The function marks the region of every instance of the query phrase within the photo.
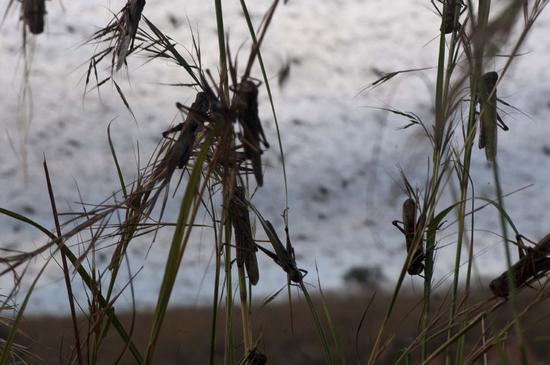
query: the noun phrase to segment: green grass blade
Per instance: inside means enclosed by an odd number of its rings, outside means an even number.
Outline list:
[[[326,363],[331,365],[335,364],[327,337],[318,313],[306,287],[303,282],[300,283],[300,287],[303,293],[307,303],[309,310],[313,317],[314,323],[322,345],[324,353],[325,361]]]
[[[211,136],[202,145],[189,179],[181,204],[176,226],[166,263],[165,270],[155,310],[151,332],[145,359],[145,364],[151,364],[156,344],[168,305],[171,294],[179,268],[180,263],[186,247],[187,240],[183,240],[186,229],[191,230],[192,226],[186,226],[189,218],[194,196],[200,181],[203,163],[206,159],[208,150],[212,142]],[[187,234],[186,238],[190,237]]]

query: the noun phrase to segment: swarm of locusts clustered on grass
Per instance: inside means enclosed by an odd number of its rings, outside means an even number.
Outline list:
[[[268,92],[275,122],[277,118],[260,50],[279,1],[275,0],[267,11],[257,32],[253,26],[244,0],[239,1],[250,32],[250,46],[246,66],[240,69],[232,58],[226,32],[221,0],[215,0],[219,56],[217,72],[202,68],[200,44],[193,35],[192,52],[180,53],[180,46],[146,17],[147,5],[144,0],[128,0],[107,25],[93,34],[88,42],[97,48],[87,64],[85,76],[86,91],[112,83],[132,116],[131,102],[113,76],[138,52],[153,60],[167,61],[178,66],[189,81],[185,86],[197,92],[191,105],[175,103],[183,122],[158,132],[159,144],[145,166],[138,169],[135,180],[126,182],[109,132],[109,143],[120,183],[114,196],[93,206],[82,203],[82,211],[62,215],[58,210],[46,160],[43,165],[54,225],[53,231],[23,215],[0,207],[1,214],[32,226],[47,236],[47,243],[29,252],[6,252],[0,260],[2,275],[13,275],[14,288],[1,299],[0,313],[15,311],[13,318],[1,318],[8,330],[0,343],[0,364],[15,363],[30,356],[18,342],[20,325],[34,288],[47,266],[60,258],[71,312],[73,339],[70,353],[64,363],[97,364],[108,335],[115,334],[122,340],[115,363],[125,360],[137,364],[153,364],[173,288],[201,208],[211,217],[216,256],[210,335],[209,363],[214,363],[221,304],[225,302],[223,349],[224,364],[266,364],[270,355],[261,348],[262,337],[253,331],[252,289],[263,282],[257,255],[266,255],[287,274],[287,287],[297,286],[305,299],[321,344],[320,351],[326,364],[343,363],[351,356],[344,354],[326,306],[321,318],[304,282],[305,273],[296,261],[289,231],[288,209],[283,212],[283,224],[271,224],[251,202],[251,196],[265,184],[262,154],[269,146],[259,115],[258,94]],[[428,364],[444,360],[448,364],[488,363],[495,350],[501,363],[530,363],[530,339],[522,321],[530,309],[549,298],[545,277],[550,269],[550,239],[547,235],[528,249],[524,237],[505,210],[498,166],[498,128],[509,130],[498,112],[498,103],[511,107],[496,94],[527,36],[548,1],[509,0],[494,10],[491,1],[431,0],[441,20],[436,72],[435,112],[433,122],[424,121],[415,114],[392,109],[385,110],[410,119],[407,128],[422,128],[433,150],[427,178],[421,189],[403,173],[405,195],[400,220],[392,222],[403,234],[407,257],[381,320],[369,318],[370,301],[357,325],[355,354],[351,357],[358,363]],[[155,235],[162,229],[174,229],[146,346],[138,346],[133,335],[135,323],[123,323],[115,310],[122,292],[130,292],[134,301],[133,281],[140,273],[133,273],[128,281],[119,273],[126,268],[128,247],[138,236]],[[496,199],[483,201],[486,207],[493,207],[500,220],[508,270],[490,282],[481,300],[471,295],[475,224],[475,196],[472,186],[471,164],[476,142],[493,170]],[[424,281],[416,336],[397,348],[389,328],[407,273]],[[455,264],[447,294],[436,306],[434,272],[440,233],[449,226],[445,223],[452,213],[456,216]],[[45,0],[20,0],[24,32],[38,34],[44,31]],[[52,252],[49,259],[33,280],[22,302],[14,304],[15,295],[33,258]],[[175,228],[163,223],[166,204],[177,188],[183,190]],[[367,347],[359,348],[361,328],[380,324]],[[107,267],[98,267],[95,257],[99,250],[109,246],[111,255]],[[402,73],[427,71],[423,70],[392,71],[370,85],[377,88]],[[512,49],[499,71],[490,67],[501,49]],[[449,188],[457,191],[455,203],[441,208],[440,198]],[[78,303],[73,294],[75,283],[86,288],[87,301]],[[236,338],[234,308],[241,311],[241,338]],[[537,289],[526,304],[518,295],[528,286]],[[509,358],[505,348],[512,343],[519,349],[517,358]],[[505,322],[494,322],[494,316],[506,309],[510,313]],[[254,63],[260,67],[263,84],[252,76]],[[520,247],[520,259],[513,263],[512,244]],[[110,71],[108,77],[99,77],[105,63]],[[284,157],[280,136],[278,143],[284,168]],[[258,234],[268,238],[264,243],[255,238]],[[186,175],[182,184],[176,176]],[[238,304],[232,294],[238,290]],[[222,197],[218,208],[215,198]]]
[[[412,182],[402,173],[406,196],[403,204],[402,221],[394,221],[394,225],[405,235],[407,258],[369,358],[369,363],[375,363],[384,352],[387,324],[391,317],[406,274],[420,275],[424,282],[418,337],[396,357],[395,363],[428,363],[444,358],[447,364],[488,363],[490,353],[500,349],[499,363],[529,363],[535,360],[530,357],[532,342],[521,322],[531,308],[547,299],[549,293],[544,279],[549,271],[548,237],[543,238],[532,248],[525,248],[521,234],[505,209],[498,165],[498,126],[505,132],[509,129],[498,112],[498,103],[513,108],[510,104],[500,99],[497,93],[498,85],[504,80],[527,35],[546,5],[548,1],[511,1],[499,5],[497,10],[491,7],[492,1],[432,0],[432,5],[441,18],[436,74],[435,121],[430,125],[414,114],[386,108],[384,110],[407,118],[410,122],[405,128],[421,127],[432,147],[432,157],[427,180],[420,188],[415,189]],[[493,206],[499,219],[503,244],[505,248],[508,270],[492,281],[485,289],[490,298],[475,303],[471,293],[473,285],[472,274],[475,246],[475,200],[481,200],[484,207]],[[455,262],[451,284],[444,299],[437,308],[433,306],[435,290],[438,285],[434,280],[439,232],[447,228],[444,220],[451,214],[455,214],[457,228]],[[475,196],[472,185],[476,178],[471,171],[472,155],[476,153],[476,137],[479,149],[484,149],[485,158],[493,172],[496,198],[492,200]],[[537,289],[535,297],[527,304],[519,305],[518,293],[527,285]],[[425,70],[412,69],[387,73],[368,88],[378,87],[401,73],[420,72]],[[455,192],[455,204],[441,208],[441,196],[448,189]],[[495,59],[502,49],[511,49],[502,68],[494,71]],[[495,316],[506,309],[512,313],[504,327],[494,322]],[[514,264],[511,253],[513,244],[520,248],[520,259]],[[519,355],[509,357],[506,346],[516,346]],[[509,238],[511,229],[515,234],[516,240]]]
[[[56,229],[54,233],[26,217],[3,209],[2,213],[38,228],[49,237],[49,242],[35,251],[2,257],[3,274],[15,273],[33,258],[54,248],[62,258],[73,324],[75,342],[69,361],[79,363],[95,363],[101,351],[101,346],[109,332],[115,331],[124,342],[119,359],[129,352],[135,363],[152,365],[157,342],[174,285],[199,209],[206,209],[212,220],[217,254],[213,302],[212,338],[209,360],[213,362],[217,337],[215,333],[221,293],[225,292],[226,319],[225,360],[229,363],[260,364],[266,362],[250,323],[250,290],[261,281],[261,269],[258,265],[257,254],[265,254],[288,275],[288,285],[297,286],[310,299],[303,281],[306,272],[298,268],[289,235],[286,210],[283,215],[286,238],[284,245],[279,237],[278,229],[251,204],[250,195],[264,184],[262,154],[269,146],[259,116],[258,96],[262,84],[251,76],[253,64],[259,60],[266,88],[270,92],[261,56],[260,47],[279,2],[275,0],[268,10],[257,33],[252,25],[245,2],[240,3],[250,31],[251,41],[249,56],[244,69],[238,69],[225,38],[221,1],[216,1],[216,17],[218,25],[220,64],[217,76],[202,67],[199,44],[193,35],[194,55],[189,59],[178,51],[177,43],[155,26],[143,13],[147,6],[143,0],[129,0],[104,28],[94,33],[89,42],[99,49],[89,60],[85,78],[86,90],[92,85],[95,89],[112,81],[122,101],[133,115],[130,104],[113,75],[126,64],[127,57],[139,52],[153,59],[168,60],[178,65],[191,81],[187,86],[196,90],[195,100],[191,105],[175,104],[183,117],[182,123],[159,133],[160,143],[145,167],[139,169],[137,178],[129,184],[125,181],[109,133],[109,143],[120,180],[120,189],[116,196],[91,208],[83,204],[83,211],[75,213],[65,222],[59,221],[60,214],[56,208],[54,188],[51,184],[46,160],[44,166]],[[138,348],[132,338],[133,323],[129,328],[122,324],[115,312],[126,252],[133,239],[163,228],[162,220],[167,199],[180,185],[174,177],[178,171],[186,171],[188,175],[165,267],[147,348]],[[1,363],[18,358],[18,347],[14,342],[18,325],[41,271],[21,306],[2,349]],[[77,307],[83,308],[73,297],[71,277],[73,271],[86,287],[89,300],[85,314],[89,322],[84,326],[78,320]],[[242,321],[242,342],[233,338],[233,275],[237,275]],[[100,271],[93,259],[97,251],[107,245],[114,246],[108,267]],[[33,33],[38,33],[37,14],[25,0],[22,4],[24,22]],[[260,222],[271,248],[256,242],[251,222],[253,218]],[[329,360],[327,339],[315,309],[310,306]],[[88,239],[80,243],[80,252],[75,254],[68,243],[88,231]],[[98,67],[106,61],[110,63],[111,72],[105,79],[99,79]],[[215,208],[214,197],[222,196],[221,208]],[[131,281],[122,284],[124,289],[133,287]],[[4,301],[3,311],[15,291]],[[122,217],[119,223],[114,223],[116,217]]]

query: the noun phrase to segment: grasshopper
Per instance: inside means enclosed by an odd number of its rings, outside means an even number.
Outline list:
[[[127,220],[124,226],[133,224],[137,216],[149,216],[161,192],[164,188],[168,186],[172,176],[176,168],[184,168],[187,164],[192,153],[195,140],[196,133],[206,117],[209,109],[209,99],[206,93],[200,91],[196,97],[195,101],[190,108],[185,108],[188,113],[184,122],[164,132],[163,137],[167,138],[169,134],[180,131],[180,134],[175,142],[169,148],[166,152],[163,159],[159,164],[155,165],[152,174],[138,184],[139,188],[132,192],[128,199],[128,206],[135,210]],[[118,266],[124,248],[117,248],[108,267],[111,269]],[[178,109],[183,110],[183,105],[176,103]],[[164,210],[164,205],[161,209],[161,217]]]
[[[258,88],[255,83],[245,78],[237,87],[233,98],[231,107],[241,124],[243,131],[243,136],[242,141],[246,158],[250,160],[252,164],[252,168],[258,185],[263,186],[263,180],[260,141],[264,144],[265,148],[269,148],[258,114]]]
[[[295,255],[287,231],[287,247],[285,248],[276,233],[275,229],[269,221],[261,219],[261,223],[274,249],[275,253],[272,252],[260,246],[257,247],[271,258],[288,274],[291,281],[297,284],[301,283],[305,274],[307,273],[306,271],[298,268],[295,259]]]
[[[550,244],[550,234],[548,234],[537,243],[534,248],[527,249],[527,253],[523,254],[520,250],[520,259],[513,265],[509,269],[512,275],[514,287],[519,288],[526,286],[543,276],[550,270]],[[505,298],[509,297],[510,289],[507,270],[498,277],[490,282],[490,288],[495,296]],[[521,235],[516,238],[520,244],[520,248],[525,246],[521,242]]]
[[[256,255],[257,247],[253,239],[248,209],[246,204],[244,187],[239,186],[235,186],[230,203],[229,210],[232,220],[233,227],[235,232],[235,238],[237,250],[236,260],[239,267],[245,266],[251,285],[257,285],[259,278],[259,272],[257,259]]]
[[[180,134],[174,143],[165,145],[169,146],[160,162],[153,165],[153,170],[150,175],[145,178],[138,180],[136,189],[132,191],[128,199],[128,204],[131,213],[123,226],[131,226],[137,224],[137,220],[141,216],[148,217],[155,206],[157,200],[164,188],[168,186],[176,168],[184,168],[187,164],[191,155],[195,141],[196,133],[206,117],[209,109],[209,101],[206,93],[199,92],[196,97],[195,101],[190,108],[187,109],[188,114],[184,122],[164,132],[162,136],[166,138],[170,133],[180,131]],[[124,248],[118,247],[114,253],[109,268],[111,269],[118,266]],[[177,106],[180,110],[184,108],[181,104],[177,103]],[[160,214],[162,216],[164,209],[164,204]]]
[[[441,15],[442,19],[441,31],[445,34],[449,34],[455,31],[459,31],[461,26],[457,21],[455,24],[455,19],[460,17],[466,8],[466,6],[462,0],[437,0],[443,4],[443,12],[440,11],[435,4],[434,0],[430,0],[436,10]]]
[[[180,131],[180,135],[175,142],[172,151],[167,155],[169,169],[174,170],[176,166],[181,169],[186,166],[191,155],[197,131],[209,110],[209,100],[207,94],[204,92],[199,92],[196,97],[195,101],[190,108],[185,108],[182,104],[178,103],[176,105],[180,111],[187,111],[188,113],[185,121],[162,133],[165,138],[171,133]]]
[[[27,25],[29,29],[32,34],[41,34],[44,29],[44,17],[46,13],[45,4],[45,0],[22,0],[22,16],[23,22]]]
[[[116,66],[117,71],[121,68],[125,61],[129,51],[133,46],[133,42],[134,42],[143,10],[146,3],[145,0],[128,0],[124,8],[122,9],[120,19],[118,23],[118,36],[113,57],[117,57]]]
[[[496,84],[498,80],[498,73],[491,71],[493,72],[488,72],[483,75],[478,96],[478,101],[480,105],[480,124],[479,149],[485,149],[486,159],[489,161],[494,161],[497,151],[497,126],[500,125],[503,130],[508,130],[508,128],[497,113],[497,95]]]
[[[405,236],[405,240],[408,254],[411,254],[411,251],[415,243],[415,237],[419,237],[422,233],[419,231],[424,224],[425,220],[424,214],[422,214],[417,221],[416,217],[417,209],[417,204],[415,200],[409,197],[403,204],[402,210],[403,218],[403,222],[393,221],[392,224],[400,230]],[[414,253],[411,261],[407,270],[410,275],[420,275],[424,269],[423,260],[424,262],[425,257],[422,245],[422,241],[420,241]],[[403,228],[399,227],[399,223],[403,223]]]

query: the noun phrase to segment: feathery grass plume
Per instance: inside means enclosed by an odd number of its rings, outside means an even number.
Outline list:
[[[253,171],[258,185],[263,186],[263,177],[261,157],[262,151],[260,145],[260,138],[266,149],[269,147],[258,114],[258,88],[256,84],[250,80],[244,79],[237,87],[231,105],[234,112],[241,125],[243,131],[243,135],[241,139],[243,146],[246,158],[251,161]]]
[[[526,253],[521,255],[520,259],[506,271],[490,283],[490,288],[494,295],[500,297],[507,298],[510,293],[510,287],[509,276],[510,272],[513,280],[512,284],[516,289],[525,286],[543,276],[550,271],[550,234],[548,234],[537,243],[534,248],[528,248]],[[521,249],[521,238],[519,235],[517,238]]]
[[[116,32],[116,40],[115,49],[113,57],[113,64],[115,60],[116,55],[116,70],[118,71],[126,61],[126,57],[133,46],[141,17],[142,12],[146,3],[145,0],[128,0],[126,6],[120,11]]]
[[[498,74],[494,71],[483,74],[480,88],[479,96],[480,112],[480,122],[479,149],[485,149],[486,159],[489,161],[494,161],[497,151],[497,95],[496,84],[498,80]]]
[[[126,201],[128,207],[126,219],[121,226],[121,243],[114,252],[110,266],[112,268],[118,267],[129,240],[124,238],[128,234],[133,235],[140,221],[148,219],[155,206],[160,195],[169,184],[176,169],[186,167],[192,154],[195,145],[197,132],[206,120],[210,105],[209,99],[205,92],[198,92],[195,101],[190,108],[185,108],[182,104],[177,103],[178,109],[188,112],[184,122],[169,130],[162,133],[165,138],[171,133],[179,131],[179,137],[174,141],[170,141],[162,145],[154,162],[149,167],[151,172],[137,180],[133,189]],[[161,217],[164,210],[164,205],[161,210]]]
[[[248,206],[245,199],[245,191],[243,187],[239,186],[234,186],[233,195],[230,201],[230,205],[229,209],[232,223],[235,233],[236,249],[237,253],[236,258],[239,267],[245,266],[251,285],[257,285],[259,278],[259,272],[256,254],[257,248],[252,235]]]
[[[39,34],[43,33],[44,27],[44,20],[46,12],[45,0],[22,0],[22,13],[21,18],[32,34]]]

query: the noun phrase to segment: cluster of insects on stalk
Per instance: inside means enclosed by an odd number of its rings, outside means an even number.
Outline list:
[[[505,132],[508,128],[501,118],[497,111],[497,100],[501,101],[497,96],[496,85],[498,81],[498,73],[491,71],[482,75],[479,84],[479,89],[477,95],[477,102],[480,106],[479,119],[479,149],[485,149],[486,161],[494,161],[497,153],[497,126],[500,126]],[[461,32],[462,28],[460,21],[460,17],[466,9],[466,4],[461,0],[437,0],[444,5],[441,11],[437,6],[435,1],[431,0],[434,7],[441,17],[441,26],[440,31],[444,34],[448,34]]]
[[[242,132],[240,136],[241,145],[234,145],[232,151],[220,165],[220,169],[225,169],[229,166],[235,167],[240,177],[234,180],[228,210],[235,235],[236,249],[236,262],[239,267],[245,267],[251,285],[256,285],[259,280],[259,271],[256,253],[259,249],[277,263],[289,275],[289,279],[295,283],[300,283],[304,273],[297,268],[293,248],[287,233],[286,248],[281,242],[272,224],[256,213],[273,248],[273,252],[257,244],[253,236],[250,219],[250,202],[247,200],[243,177],[252,173],[258,186],[263,185],[263,175],[261,159],[261,144],[269,147],[258,114],[258,89],[256,84],[249,80],[245,80],[233,87],[235,91],[230,107],[223,107],[221,100],[210,87],[206,86],[207,92],[199,91],[193,104],[188,108],[179,103],[177,104],[178,110],[188,112],[184,122],[164,132],[163,137],[168,138],[171,133],[179,133],[178,137],[172,140],[172,145],[165,153],[165,157],[155,169],[149,184],[151,187],[158,185],[156,181],[161,180],[160,186],[166,186],[176,169],[187,168],[191,158],[199,146],[198,140],[205,136],[206,131],[216,129],[215,123],[223,123],[225,118],[219,119],[224,110],[233,121],[238,121]],[[252,168],[246,167],[249,162]],[[243,152],[236,151],[242,148]]]
[[[161,146],[157,157],[145,176],[134,190],[128,200],[138,201],[138,214],[149,216],[161,192],[166,190],[176,169],[191,169],[192,160],[208,136],[213,136],[214,143],[221,151],[216,158],[215,147],[207,155],[208,163],[213,163],[213,174],[229,193],[227,211],[235,234],[236,262],[238,267],[244,268],[251,284],[256,286],[260,277],[256,254],[259,249],[276,262],[287,274],[291,282],[300,283],[305,272],[297,268],[293,249],[287,232],[287,242],[284,246],[271,223],[265,219],[253,208],[271,244],[273,252],[256,243],[252,229],[250,215],[251,204],[247,197],[247,177],[252,175],[259,188],[264,184],[262,160],[263,150],[270,148],[259,116],[258,101],[260,83],[250,78],[250,71],[266,28],[252,47],[246,68],[238,80],[236,61],[232,63],[229,46],[227,50],[231,97],[227,98],[221,84],[217,84],[209,71],[203,71],[199,62],[196,66],[185,68],[189,72],[193,72],[198,90],[194,103],[188,107],[180,103],[176,103],[178,110],[186,115],[185,121],[161,133],[166,140]],[[176,55],[174,45],[170,39],[162,34],[147,18],[143,17],[154,35],[149,34],[139,27],[145,0],[128,0],[126,5],[105,28],[93,34],[92,41],[109,41],[110,45],[91,58],[87,81],[91,71],[107,54],[112,53],[111,70],[116,71],[125,63],[126,56],[139,48],[147,52]],[[224,183],[224,177],[230,177],[229,185]],[[173,57],[178,63],[182,60],[178,57]],[[136,39],[141,45],[134,46]]]
[[[495,279],[491,281],[490,288],[493,294],[498,297],[507,298],[511,293],[510,279],[514,288],[519,289],[526,286],[530,286],[530,284],[544,276],[550,271],[550,234],[548,234],[535,244],[533,248],[527,248],[523,243],[522,236],[518,235],[516,238],[518,243],[519,253],[520,259],[507,270]]]

